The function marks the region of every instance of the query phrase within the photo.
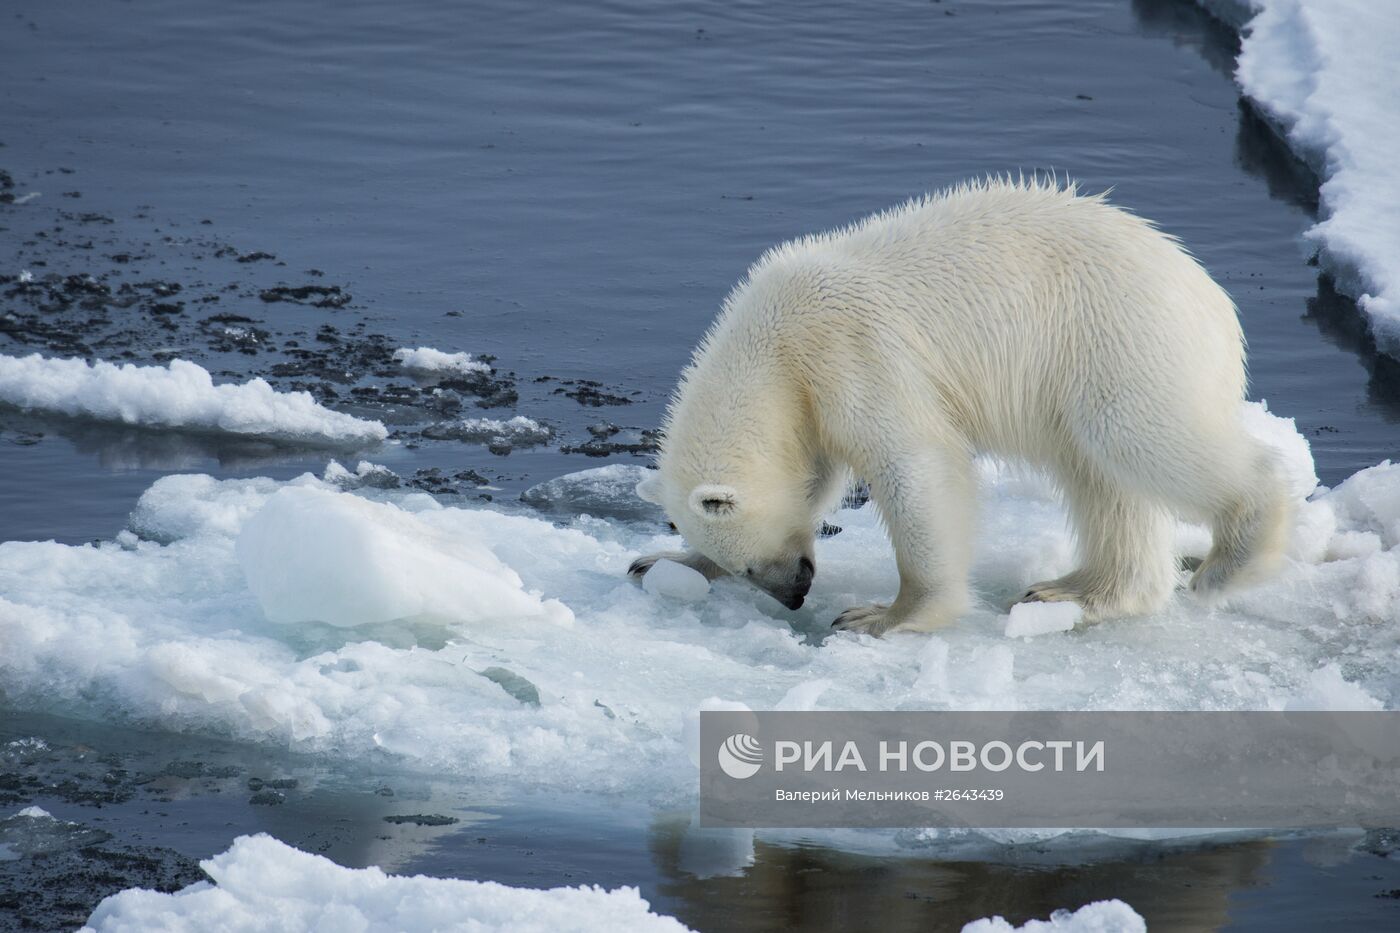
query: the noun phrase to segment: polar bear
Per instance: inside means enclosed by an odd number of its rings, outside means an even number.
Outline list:
[[[814,577],[814,531],[854,477],[865,480],[893,544],[901,584],[894,602],[848,609],[832,625],[877,635],[893,629],[934,630],[967,610],[976,494],[973,457],[983,453],[1044,468],[1064,495],[1079,550],[1078,570],[1028,587],[1020,601],[1075,601],[1093,618],[1145,613],[1161,606],[1174,588],[1173,517],[1205,522],[1213,532],[1213,547],[1190,581],[1193,590],[1207,594],[1260,578],[1275,568],[1284,546],[1290,506],[1271,450],[1244,432],[1241,416],[1245,385],[1244,342],[1233,301],[1177,242],[1141,218],[1054,180],[988,179],[920,198],[835,232],[795,240],[767,251],[730,295],[684,372],[667,413],[656,471],[637,492],[663,507],[693,551],[638,559],[629,572],[639,577],[660,556],[680,560],[711,578],[731,574],[748,580],[791,608],[800,607]]]

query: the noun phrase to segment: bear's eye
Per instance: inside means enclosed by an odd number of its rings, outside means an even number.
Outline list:
[[[749,577],[753,577],[755,573],[752,567],[748,567],[750,568],[745,568],[744,572],[744,576]]]
[[[719,497],[710,497],[702,499],[702,506],[707,513],[718,515],[726,514],[732,510],[734,506],[733,500],[729,498]]]

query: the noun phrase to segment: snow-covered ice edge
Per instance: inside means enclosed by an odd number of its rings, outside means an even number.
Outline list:
[[[611,891],[589,885],[538,890],[483,881],[388,875],[378,868],[345,869],[326,858],[295,849],[266,834],[238,837],[227,851],[200,863],[214,883],[200,882],[170,894],[139,888],[127,889],[102,900],[89,919],[83,933],[144,933],[155,930],[217,930],[223,933],[261,933],[270,929],[289,931],[337,929],[371,931],[423,930],[489,933],[593,933],[597,931],[637,931],[641,933],[686,933],[687,927],[674,919],[653,913],[635,887],[621,887]]]
[[[281,393],[259,377],[242,384],[215,384],[209,372],[193,362],[174,358],[165,367],[88,361],[78,358],[46,358],[36,353],[21,358],[0,354],[0,402],[29,411],[151,428],[221,433],[279,441],[330,446],[361,445],[383,441],[389,433],[382,423],[326,409],[304,391]]]
[[[426,930],[483,933],[687,933],[688,928],[674,918],[654,913],[635,887],[611,889],[585,885],[544,890],[513,887],[494,882],[385,874],[380,868],[349,869],[324,857],[300,851],[264,834],[237,838],[228,850],[200,863],[214,883],[200,882],[170,894],[135,887],[107,897],[95,909],[81,933],[147,933],[154,930],[218,930],[222,933],[262,933],[273,926],[287,933],[333,928],[372,931]],[[1099,901],[1015,928],[1000,916],[972,921],[963,927],[963,933],[1136,933],[1147,930],[1143,919],[1122,901]]]
[[[1317,250],[1321,265],[1366,314],[1379,350],[1400,358],[1400,157],[1400,68],[1396,68],[1396,50],[1400,48],[1400,18],[1393,3],[1370,0],[1197,0],[1203,8],[1242,33],[1236,79],[1244,94],[1292,149],[1319,176],[1320,221],[1304,234]]]

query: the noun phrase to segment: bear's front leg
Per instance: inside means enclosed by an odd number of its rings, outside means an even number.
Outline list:
[[[892,604],[879,603],[845,610],[831,625],[837,630],[867,633],[878,636],[895,629],[932,631],[949,625],[966,610],[976,490],[971,456],[959,445],[948,444],[892,456],[876,468],[863,471],[870,484],[872,498],[889,531],[900,575],[900,592]]]
[[[629,577],[639,581],[658,560],[666,559],[683,565],[700,572],[710,582],[729,573],[697,551],[685,551],[683,552],[664,552],[640,557],[632,562],[627,572]]]

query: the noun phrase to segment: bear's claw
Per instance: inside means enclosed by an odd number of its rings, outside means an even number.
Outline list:
[[[876,604],[852,608],[844,611],[832,622],[831,627],[839,631],[847,631],[869,634],[878,637],[896,624],[889,614],[889,604]]]
[[[1083,594],[1079,592],[1077,588],[1066,584],[1064,579],[1039,582],[1032,585],[1014,601],[1018,603],[1049,602],[1069,601],[1083,603]]]

